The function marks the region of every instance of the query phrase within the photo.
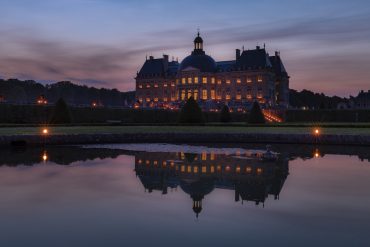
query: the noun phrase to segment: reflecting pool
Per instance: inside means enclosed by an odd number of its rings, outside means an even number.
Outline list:
[[[273,145],[269,147],[262,145],[210,145],[126,144],[76,147],[56,147],[0,150],[0,246],[191,246],[369,246],[370,212],[370,153],[368,147],[353,147],[292,145]]]

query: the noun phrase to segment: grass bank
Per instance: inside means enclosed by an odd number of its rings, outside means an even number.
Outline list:
[[[225,126],[219,125],[221,126],[54,126],[48,127],[50,135],[98,134],[132,134],[169,133],[190,133],[195,134],[200,133],[204,133],[243,134],[312,134],[317,125],[297,126],[292,125],[268,126],[261,127],[253,126]],[[365,125],[357,126],[340,125],[332,126],[321,125],[320,130],[320,135],[370,135],[370,128]],[[29,127],[18,126],[16,127],[0,127],[0,136],[25,135],[40,135],[42,128],[37,126]]]

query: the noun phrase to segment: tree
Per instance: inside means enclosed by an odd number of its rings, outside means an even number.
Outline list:
[[[231,117],[229,109],[230,108],[226,105],[224,105],[221,110],[220,113],[220,121],[226,123],[226,122],[230,122],[231,121]]]
[[[61,98],[56,102],[54,109],[53,115],[52,116],[51,123],[57,124],[61,124],[70,123],[72,122],[71,114],[68,106],[65,101]]]
[[[248,123],[255,124],[263,124],[265,123],[265,119],[260,107],[257,101],[256,100],[253,104],[251,111],[250,111],[248,119]]]
[[[186,103],[181,110],[179,118],[179,122],[182,123],[192,123],[190,124],[199,123],[204,123],[204,121],[202,111],[198,104],[194,99],[193,97],[190,97],[187,101]]]

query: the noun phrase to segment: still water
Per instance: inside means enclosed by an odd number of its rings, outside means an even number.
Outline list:
[[[295,146],[283,145],[271,146],[273,157],[266,157],[265,146],[257,145],[232,146],[220,145],[191,146],[187,145],[120,145],[15,149],[1,149],[0,154],[0,246],[207,246],[370,246],[370,155],[368,147]]]

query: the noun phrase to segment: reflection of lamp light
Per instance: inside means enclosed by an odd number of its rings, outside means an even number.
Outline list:
[[[314,131],[315,136],[316,135],[319,135],[320,133],[320,131],[317,127]]]
[[[48,156],[46,151],[45,150],[42,156],[42,159],[45,163],[48,159]]]
[[[319,158],[320,157],[320,153],[318,149],[316,149],[314,155],[315,158]]]

